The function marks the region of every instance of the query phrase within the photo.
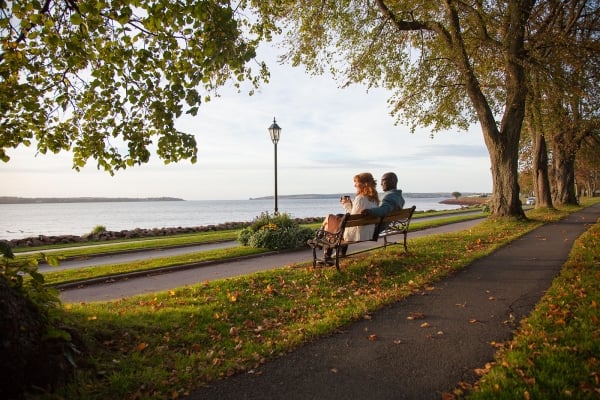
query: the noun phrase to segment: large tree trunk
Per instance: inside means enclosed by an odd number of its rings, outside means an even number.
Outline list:
[[[491,168],[493,183],[493,190],[491,202],[491,217],[510,217],[525,218],[520,199],[520,190],[518,182],[518,147],[507,141],[507,135],[496,135],[496,138],[506,139],[504,140],[491,140],[490,135],[484,132],[484,135],[490,156],[491,162]]]
[[[448,28],[449,34],[448,43],[452,50],[452,56],[465,82],[466,92],[477,114],[490,156],[493,185],[491,217],[515,217],[521,219],[525,218],[520,199],[520,191],[518,181],[518,155],[520,135],[525,112],[526,84],[524,65],[525,54],[524,43],[525,25],[535,1],[531,0],[510,0],[508,4],[503,27],[506,31],[502,45],[506,78],[506,101],[501,123],[499,128],[494,114],[482,90],[465,49],[461,31],[459,14],[453,2],[446,0],[444,3],[450,24]]]
[[[563,146],[554,145],[553,152],[553,171],[554,185],[553,198],[554,204],[561,205],[577,205],[578,203],[575,189],[575,157],[569,150],[565,151]]]
[[[544,135],[536,134],[535,137],[535,143],[533,164],[534,174],[534,188],[536,196],[536,208],[546,207],[547,208],[553,208],[552,198],[551,194],[549,178],[549,172],[547,148],[546,141]]]

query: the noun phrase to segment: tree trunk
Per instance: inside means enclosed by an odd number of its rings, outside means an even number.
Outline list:
[[[505,144],[506,140],[502,141],[493,141],[484,133],[491,160],[491,168],[493,183],[493,190],[491,202],[491,217],[510,217],[525,218],[524,212],[520,200],[520,191],[518,181],[518,147],[510,144]],[[496,137],[506,139],[506,136],[499,135]]]
[[[535,207],[538,208],[544,207],[549,208],[553,208],[549,179],[549,172],[547,148],[545,137],[544,135],[536,134],[535,137],[535,143],[533,164],[534,174],[534,188],[536,196],[536,202]]]
[[[524,65],[525,53],[524,45],[525,23],[529,17],[534,0],[512,0],[508,2],[504,24],[506,31],[503,42],[504,69],[506,76],[506,102],[500,128],[478,81],[465,48],[461,31],[459,13],[453,2],[446,0],[444,3],[449,23],[449,32],[448,43],[452,49],[452,56],[465,83],[466,92],[477,114],[490,156],[493,185],[493,191],[491,203],[491,217],[514,217],[525,220],[525,215],[521,205],[518,178],[518,159],[520,135],[525,112],[525,100],[527,95]]]
[[[553,176],[554,180],[553,201],[555,205],[577,205],[578,203],[575,188],[575,156],[570,152],[565,150],[559,145],[555,145],[553,149]]]

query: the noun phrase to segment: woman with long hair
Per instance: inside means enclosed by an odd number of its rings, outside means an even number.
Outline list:
[[[354,176],[354,185],[356,193],[354,200],[350,200],[350,196],[345,196],[340,199],[341,204],[346,213],[355,214],[360,214],[363,210],[379,206],[379,200],[376,188],[376,182],[371,173],[364,172]],[[345,229],[343,239],[350,242],[357,241],[370,240],[374,233],[375,225],[367,225],[365,226],[349,227]],[[324,220],[323,229],[332,232],[336,232],[339,228],[339,223],[343,215],[339,214],[335,215],[331,214]],[[332,256],[332,248],[324,250],[324,261],[329,264],[333,263]],[[342,257],[346,254],[347,246],[341,246],[341,253]]]
[[[354,186],[356,191],[356,195],[353,201],[347,197],[341,199],[342,206],[347,213],[354,214],[360,214],[363,210],[379,206],[379,199],[376,187],[376,182],[371,173],[364,172],[354,176]],[[361,241],[371,239],[374,233],[375,225],[366,225],[368,226],[352,227],[347,228],[344,233],[344,241]]]

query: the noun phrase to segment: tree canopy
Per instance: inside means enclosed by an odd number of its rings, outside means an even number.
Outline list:
[[[583,54],[577,51],[580,37],[566,34],[570,29],[595,18],[590,16],[598,13],[598,1],[572,0],[566,1],[498,0],[465,2],[456,0],[429,1],[425,0],[390,1],[380,0],[303,0],[257,1],[264,13],[270,13],[283,23],[287,31],[288,59],[295,64],[304,64],[315,74],[331,71],[345,84],[358,82],[373,86],[382,86],[392,91],[390,105],[399,122],[431,128],[434,132],[456,126],[464,128],[475,121],[479,123],[490,155],[493,183],[492,214],[498,216],[523,217],[518,180],[518,150],[527,96],[527,75],[532,69],[546,75],[552,72],[547,58],[535,58],[536,50],[568,46],[572,51],[569,56]],[[568,25],[559,25],[562,15],[569,15]],[[560,55],[551,65],[560,63]],[[543,29],[548,23],[553,29]]]
[[[268,77],[265,65],[257,63],[255,72],[248,65],[255,57],[255,47],[269,33],[255,18],[251,20],[227,1],[159,0],[154,1],[128,0],[109,1],[69,0],[19,0],[0,2],[0,159],[6,162],[10,158],[7,150],[23,145],[35,145],[40,153],[70,150],[74,153],[73,167],[78,170],[91,158],[97,160],[98,167],[110,172],[147,162],[153,150],[167,163],[187,159],[196,162],[197,148],[193,134],[175,129],[175,120],[185,113],[196,115],[199,105],[214,96],[217,88],[231,79],[237,84],[242,81],[249,81],[255,86]]]

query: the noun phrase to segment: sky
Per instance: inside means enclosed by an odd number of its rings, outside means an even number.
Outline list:
[[[220,90],[221,96],[203,104],[195,117],[186,116],[177,121],[177,128],[195,135],[198,147],[198,160],[194,165],[187,161],[166,165],[154,154],[149,163],[117,172],[112,176],[97,167],[93,159],[79,172],[72,169],[72,155],[68,153],[37,155],[34,146],[7,150],[11,160],[7,163],[0,162],[1,196],[34,197],[174,197],[189,200],[238,200],[273,195],[275,186],[274,171],[274,146],[267,131],[274,118],[282,129],[277,149],[277,181],[278,195],[318,193],[323,194],[353,192],[353,176],[362,172],[371,172],[378,182],[382,174],[391,170],[399,176],[398,188],[407,193],[428,193],[433,192],[490,193],[492,189],[489,156],[479,126],[474,126],[467,132],[458,129],[436,133],[432,139],[430,130],[423,128],[411,134],[408,127],[396,125],[387,103],[390,92],[355,85],[341,89],[338,82],[327,76],[310,77],[303,69],[277,64],[275,50],[266,49],[259,53],[259,59],[266,59],[271,73],[270,83],[265,84],[252,96],[229,87]]]

